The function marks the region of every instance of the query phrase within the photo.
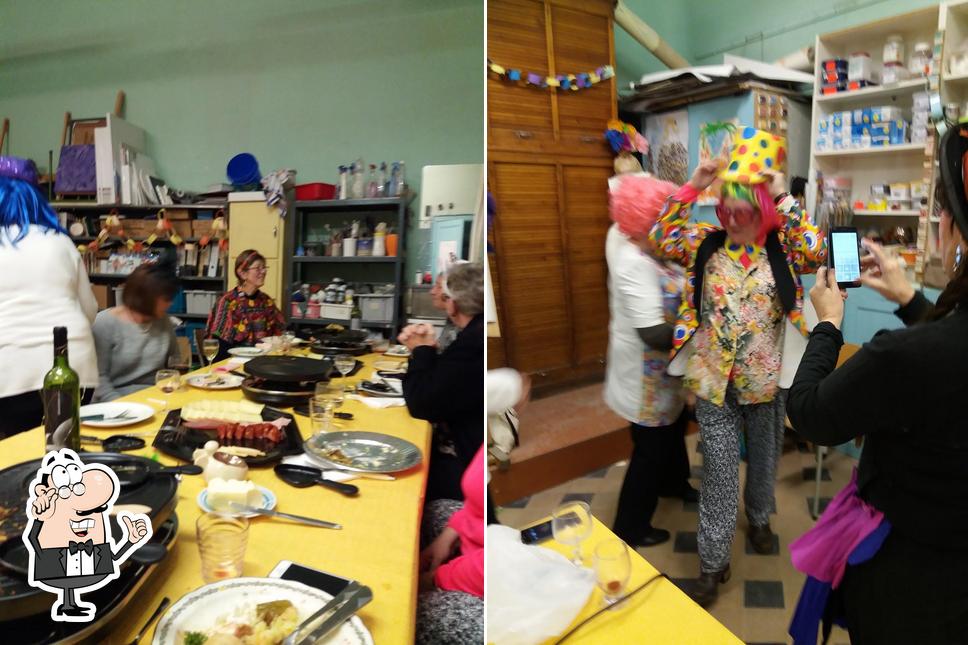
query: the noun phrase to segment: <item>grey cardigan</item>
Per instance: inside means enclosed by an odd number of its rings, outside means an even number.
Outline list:
[[[109,309],[97,313],[93,328],[99,375],[99,383],[93,398],[94,402],[109,401],[154,384],[154,375],[157,370],[168,368],[168,357],[178,352],[173,325],[167,316],[154,321],[146,327],[121,319]]]

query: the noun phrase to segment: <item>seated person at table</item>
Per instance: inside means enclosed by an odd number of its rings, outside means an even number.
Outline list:
[[[482,444],[462,477],[463,503],[448,499],[438,499],[428,505],[423,524],[423,543],[433,540],[421,552],[416,634],[415,642],[419,645],[435,645],[471,643],[482,643],[484,639],[484,536],[485,528],[484,505],[485,450]]]
[[[205,331],[205,337],[219,339],[220,351],[216,361],[225,358],[229,349],[239,346],[254,346],[260,339],[280,335],[285,329],[285,319],[271,297],[260,291],[265,282],[267,269],[265,258],[257,250],[249,249],[240,253],[235,262],[235,273],[239,283],[237,287],[222,295],[209,315]]]
[[[448,270],[443,284],[448,316],[460,330],[453,342],[441,354],[437,353],[434,328],[426,324],[409,325],[403,329],[397,340],[412,350],[408,371],[403,380],[404,397],[411,415],[434,423],[426,501],[443,498],[462,499],[461,477],[483,441],[484,431],[484,312],[483,269],[481,263],[456,264]]]
[[[53,327],[67,326],[70,365],[78,373],[83,399],[89,399],[98,381],[96,358],[91,326],[97,312],[97,304],[81,257],[66,231],[59,224],[57,215],[37,188],[37,168],[31,160],[0,155],[0,303],[0,365],[4,371],[0,383],[0,439],[42,425],[43,407],[40,394],[45,374],[53,363]]]
[[[153,384],[156,370],[168,368],[168,358],[178,352],[173,325],[167,313],[179,286],[172,257],[164,256],[160,261],[140,265],[125,281],[121,305],[98,312],[93,328],[100,382],[94,393],[94,402],[110,401]]]

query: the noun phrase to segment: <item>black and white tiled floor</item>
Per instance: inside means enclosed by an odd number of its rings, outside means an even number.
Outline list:
[[[788,626],[802,586],[803,576],[791,566],[788,545],[814,524],[811,515],[814,489],[815,455],[802,447],[798,449],[788,436],[788,444],[779,464],[776,491],[776,513],[771,516],[771,525],[777,537],[773,555],[759,555],[752,551],[745,536],[746,522],[741,499],[736,538],[733,542],[730,581],[720,587],[720,597],[709,611],[724,625],[745,642],[753,644],[789,643]],[[611,527],[627,463],[621,462],[498,508],[499,521],[509,526],[524,527],[548,516],[559,503],[576,499],[587,501],[596,517]],[[664,544],[637,551],[681,586],[687,586],[698,574],[698,559],[696,554],[697,506],[677,499],[661,499],[652,524],[670,531],[673,538]],[[847,482],[856,460],[836,451],[830,451],[824,461],[821,488],[821,510]],[[702,456],[697,450],[697,435],[687,437],[694,486],[699,488]],[[836,645],[846,644],[849,640],[846,631],[835,627],[830,642]]]

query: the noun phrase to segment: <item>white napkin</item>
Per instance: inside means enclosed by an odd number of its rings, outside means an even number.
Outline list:
[[[314,461],[303,452],[302,454],[285,457],[281,460],[282,463],[313,467],[322,470],[324,479],[339,482],[344,482],[353,480],[359,477],[355,474],[350,472],[337,470],[328,470],[318,463]]]
[[[401,407],[406,405],[404,398],[390,397],[369,397],[353,394],[346,396],[350,399],[360,401],[369,407],[376,409],[382,409],[394,407]]]
[[[242,366],[251,359],[249,358],[233,357],[227,361],[224,365],[217,367],[212,370],[215,372],[230,372]]]

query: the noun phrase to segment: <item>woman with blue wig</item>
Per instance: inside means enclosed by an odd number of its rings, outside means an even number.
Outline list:
[[[67,326],[70,364],[79,376],[82,389],[88,389],[88,398],[98,383],[96,356],[91,326],[97,312],[97,305],[80,254],[58,221],[56,214],[37,188],[37,171],[33,162],[26,159],[0,156],[0,277],[0,359],[0,439],[40,425],[44,414],[40,394],[44,377],[53,362],[53,327]]]

